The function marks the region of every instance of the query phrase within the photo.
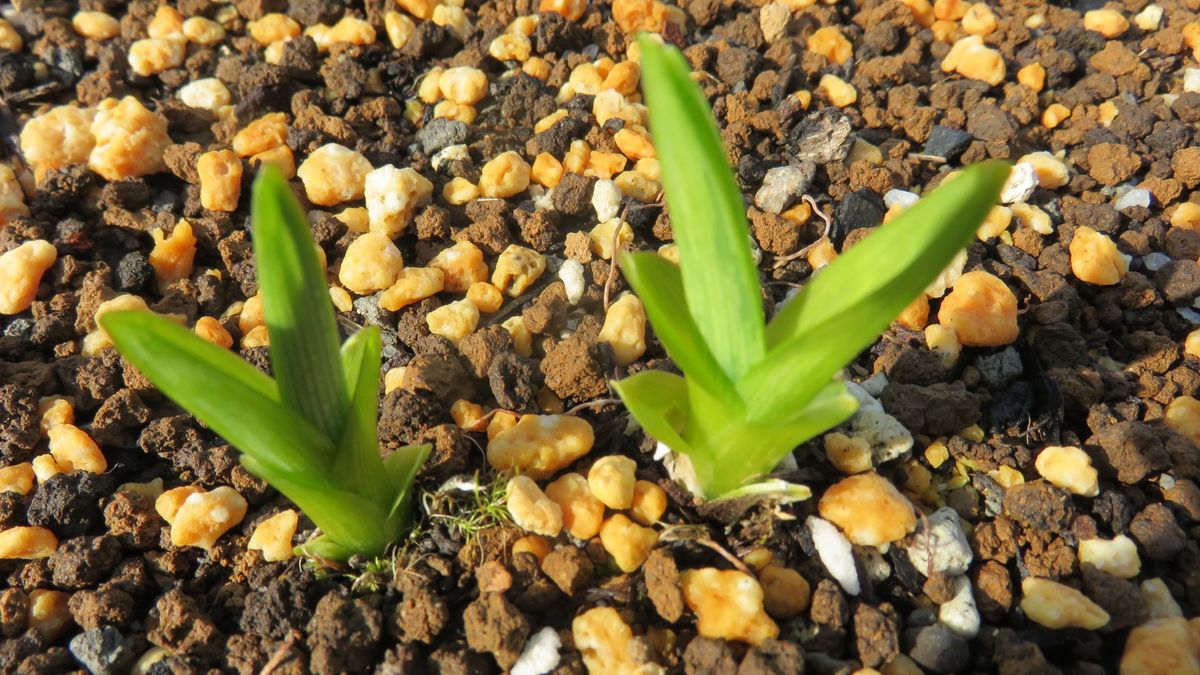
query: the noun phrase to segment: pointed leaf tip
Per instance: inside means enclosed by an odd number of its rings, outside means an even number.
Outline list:
[[[675,237],[678,242],[686,307],[716,361],[730,381],[739,378],[759,360],[765,351],[763,307],[759,276],[753,259],[743,197],[727,160],[721,136],[703,93],[691,79],[689,67],[681,52],[641,37],[642,84],[648,106],[653,141],[661,166],[662,180]]]
[[[330,438],[340,437],[350,397],[341,368],[337,327],[323,268],[320,264],[306,216],[277,167],[265,164],[255,182],[252,203],[252,231],[256,269],[270,341],[271,360],[282,401],[309,419]]]

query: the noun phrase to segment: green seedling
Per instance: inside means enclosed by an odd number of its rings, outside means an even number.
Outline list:
[[[322,530],[322,535],[296,548],[299,554],[340,561],[354,555],[379,556],[402,534],[411,519],[411,484],[430,450],[428,445],[403,447],[382,459],[376,432],[381,340],[376,326],[357,331],[341,347],[325,276],[303,211],[276,167],[265,164],[254,182],[252,198],[252,231],[257,274],[269,336],[273,379],[231,353],[150,312],[112,312],[99,320],[120,353],[144,373],[160,390],[241,451],[241,464],[292,500]]]
[[[887,328],[893,319],[935,279],[968,243],[994,204],[1010,169],[1005,162],[986,162],[970,168],[867,237],[814,276],[769,322],[765,321],[763,296],[751,249],[743,199],[725,157],[720,135],[702,91],[692,82],[683,55],[642,36],[640,41],[643,86],[680,260],[679,266],[653,253],[624,254],[620,260],[622,272],[642,301],[658,338],[684,376],[650,369],[612,384],[633,416],[652,437],[672,449],[693,490],[706,499],[758,491],[753,480],[771,472],[797,445],[846,420],[856,409],[856,401],[836,375]]]

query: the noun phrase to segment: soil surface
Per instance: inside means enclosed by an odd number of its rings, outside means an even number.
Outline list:
[[[389,44],[382,16],[399,6],[331,0],[181,0],[181,14],[220,19],[227,37],[215,46],[189,45],[183,65],[146,78],[131,71],[126,53],[147,31],[157,1],[19,2],[8,17],[26,46],[0,53],[0,118],[8,164],[23,172],[16,136],[26,121],[53,106],[131,95],[168,119],[167,172],[110,183],[81,165],[55,169],[27,193],[29,212],[0,227],[0,254],[34,238],[50,241],[59,253],[28,311],[0,318],[0,463],[8,467],[47,452],[37,405],[44,397],[69,397],[76,421],[102,447],[108,471],[58,473],[23,495],[0,492],[0,525],[47,527],[62,543],[48,559],[0,561],[0,672],[123,672],[144,655],[158,660],[145,673],[488,673],[512,667],[530,636],[549,626],[563,641],[557,673],[587,672],[570,630],[573,616],[598,605],[617,607],[646,659],[674,673],[843,673],[917,663],[928,672],[1115,673],[1129,631],[1149,616],[1139,582],[1160,578],[1187,617],[1200,612],[1199,448],[1161,423],[1167,404],[1200,391],[1200,361],[1181,348],[1200,317],[1189,309],[1200,294],[1200,232],[1170,225],[1170,212],[1200,184],[1200,153],[1194,148],[1200,93],[1184,92],[1184,68],[1194,63],[1183,30],[1200,8],[1193,0],[1163,0],[1161,26],[1108,39],[1083,27],[1082,13],[1100,4],[1004,0],[990,5],[998,27],[982,41],[1004,57],[1005,79],[995,87],[939,68],[961,26],[942,42],[898,0],[842,0],[787,12],[780,26],[759,20],[764,8],[753,0],[683,0],[663,35],[684,50],[717,114],[730,161],[749,203],[771,168],[806,160],[815,168],[804,191],[833,219],[828,236],[838,252],[881,224],[888,190],[926,191],[959,165],[1041,151],[1060,153],[1070,167],[1069,183],[1027,197],[1051,217],[1052,234],[1013,224],[1004,236],[971,244],[965,268],[999,276],[1018,299],[1020,336],[1008,347],[966,348],[951,367],[928,349],[921,333],[895,326],[847,370],[855,382],[885,374],[880,401],[917,439],[911,454],[877,469],[924,507],[950,506],[961,517],[974,555],[968,573],[984,624],[969,640],[937,623],[937,607],[955,594],[950,580],[915,569],[901,553],[856,548],[864,590],[848,595],[817,558],[805,518],[816,513],[816,499],[780,507],[755,506],[728,522],[701,510],[672,482],[606,383],[645,368],[674,369],[651,332],[644,357],[625,367],[598,337],[605,306],[628,286],[589,246],[595,178],[567,173],[548,201],[529,194],[450,205],[441,190],[455,176],[477,182],[483,163],[506,150],[562,157],[576,138],[613,153],[620,120],[597,126],[590,95],[555,100],[574,67],[606,56],[623,62],[632,37],[613,20],[609,2],[591,2],[578,22],[544,12],[530,43],[549,68],[544,82],[488,55],[489,44],[517,17],[538,13],[530,0],[467,0],[464,35],[423,20],[399,51]],[[258,522],[292,505],[237,464],[237,451],[166,399],[114,351],[82,352],[98,303],[122,293],[139,294],[158,312],[217,317],[240,345],[237,315],[226,310],[257,292],[250,252],[248,164],[238,211],[211,211],[202,207],[194,160],[202,151],[228,147],[236,130],[267,112],[286,112],[295,160],[330,141],[358,150],[374,165],[411,166],[434,183],[434,198],[397,242],[408,265],[422,265],[456,241],[473,241],[492,262],[512,242],[582,266],[587,287],[576,305],[551,271],[457,345],[430,333],[424,316],[461,295],[444,292],[393,313],[367,295],[339,314],[345,327],[379,324],[385,336],[385,371],[406,365],[404,386],[380,397],[380,434],[385,451],[408,442],[431,441],[435,450],[420,476],[420,523],[389,557],[329,569],[296,560],[267,563],[246,545]],[[483,457],[488,435],[456,426],[449,409],[459,398],[516,412],[569,411],[593,424],[596,446],[572,468],[582,473],[601,455],[624,454],[672,497],[658,530],[704,532],[663,541],[639,571],[622,575],[598,542],[572,542],[564,532],[547,560],[509,550],[521,533],[496,506],[496,476]],[[680,570],[732,566],[716,549],[743,558],[759,546],[805,577],[812,601],[758,647],[701,637],[679,590]],[[174,546],[152,499],[117,487],[158,479],[166,486],[235,487],[250,510],[211,550]],[[809,257],[791,255],[823,234],[820,218],[801,225],[750,205],[767,308],[814,273]],[[269,64],[246,24],[271,12],[285,12],[303,27],[354,15],[375,25],[375,43],[320,51],[308,36],[287,42],[277,66]],[[1021,580],[1031,574],[1081,589],[1113,617],[1102,630],[1047,629],[1020,610]],[[490,89],[471,124],[438,122],[415,95],[430,68],[465,65],[486,71]],[[1072,274],[1068,246],[1082,225],[1108,235],[1130,259],[1128,275],[1116,286],[1087,285]],[[1098,497],[1077,497],[1040,479],[1033,458],[1046,445],[1082,446],[1101,473]],[[199,243],[191,276],[158,289],[148,261],[154,227],[170,228],[187,217]],[[1078,563],[1079,540],[1125,534],[1139,546],[1141,572],[1128,581]],[[629,249],[656,250],[673,238],[662,204],[627,197],[621,205],[635,235]],[[312,207],[314,235],[334,270],[356,234],[333,216],[348,204]],[[796,449],[796,478],[819,496],[840,477],[818,439]],[[233,93],[234,112],[223,119],[178,101],[181,86],[215,76]],[[79,37],[69,21],[79,9],[105,11],[120,19],[120,34],[104,42]],[[853,57],[840,66],[805,48],[810,34],[835,25],[853,46]],[[30,627],[30,606],[43,589],[67,593],[69,621]],[[855,86],[857,102],[836,108],[817,87],[827,73]],[[532,334],[532,357],[521,357],[500,322],[519,314]],[[1017,82],[1016,71],[1035,62],[1046,70],[1041,92]],[[1114,207],[1119,196],[1139,185],[1151,191],[1151,206]],[[1052,130],[1040,120],[1049,103],[1061,103],[1072,115]],[[462,475],[483,485],[479,494],[439,486]],[[241,348],[245,360],[269,370],[266,347]],[[561,107],[567,116],[539,134],[533,124]],[[1107,3],[1131,20],[1148,2]],[[934,463],[924,449],[941,437],[949,457]],[[467,155],[435,163],[434,154],[462,143]],[[815,92],[807,110],[793,92]],[[297,542],[314,531],[302,516]],[[931,488],[913,490],[922,470]]]

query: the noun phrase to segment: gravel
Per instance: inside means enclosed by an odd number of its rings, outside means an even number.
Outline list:
[[[548,626],[543,628],[529,638],[519,658],[510,671],[510,675],[540,675],[551,672],[559,665],[560,657],[561,641],[556,631]]]
[[[810,515],[806,521],[819,557],[830,574],[849,595],[858,595],[861,591],[851,543],[836,526],[826,520]]]
[[[124,636],[113,626],[105,626],[97,629],[88,630],[72,638],[69,643],[69,650],[79,663],[96,675],[112,675],[127,673],[139,655],[134,639]]]
[[[928,518],[928,531],[924,522],[919,522],[918,527],[906,548],[909,560],[917,570],[924,574],[929,568],[932,560],[932,570],[954,576],[960,575],[966,572],[973,558],[973,554],[965,534],[960,526],[957,512],[948,507],[942,507]]]
[[[905,642],[908,647],[908,655],[921,666],[935,673],[944,674],[962,672],[969,662],[968,642],[941,623],[905,632]]]
[[[463,144],[468,140],[469,132],[467,125],[460,121],[441,118],[434,118],[418,131],[415,136],[426,154],[434,154],[449,146]]]
[[[778,215],[799,201],[810,185],[816,173],[816,165],[809,160],[794,164],[772,168],[767,172],[762,185],[754,197],[755,205],[764,210]]]
[[[944,158],[950,160],[956,157],[963,152],[973,139],[972,135],[964,131],[938,125],[933,127],[927,140],[922,150],[923,154]]]
[[[981,617],[974,598],[972,586],[968,578],[963,575],[954,578],[955,595],[951,600],[939,606],[938,617],[939,621],[959,636],[969,639],[974,638],[979,632],[981,624]]]

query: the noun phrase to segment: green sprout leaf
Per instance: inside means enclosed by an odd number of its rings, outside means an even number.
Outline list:
[[[623,254],[620,264],[625,277],[642,301],[646,312],[656,329],[656,333],[671,357],[685,372],[695,373],[694,377],[708,390],[728,401],[735,401],[733,386],[714,358],[692,317],[678,308],[687,306],[679,267],[654,253],[633,254]]]
[[[346,382],[353,387],[351,401],[335,462],[334,474],[338,483],[346,485],[358,485],[361,492],[369,496],[378,504],[386,503],[394,493],[394,487],[384,472],[379,471],[380,465],[376,419],[381,341],[379,327],[372,326],[357,332],[348,339],[341,350]]]
[[[761,359],[764,352],[763,306],[758,276],[749,245],[744,202],[727,163],[721,138],[702,92],[690,79],[690,71],[681,53],[663,48],[645,36],[640,36],[642,77],[657,154],[664,169],[662,176],[672,223],[684,223],[684,227],[673,228],[680,252],[683,284],[686,294],[686,307],[727,378],[735,381]]]
[[[871,234],[814,277],[781,311],[768,327],[768,340],[772,347],[765,358],[737,384],[753,415],[766,419],[805,404],[821,385],[877,338],[900,312],[920,294],[970,241],[996,199],[980,201],[979,194],[998,195],[1008,173],[1007,163],[990,162],[976,165]]]
[[[349,405],[348,390],[339,365],[338,335],[327,284],[305,216],[278,168],[268,162],[264,164],[253,185],[252,200],[253,215],[252,228],[258,284],[264,300],[263,309],[269,333],[272,368],[279,385],[283,402],[303,414],[331,438],[339,436],[344,413]]]
[[[939,188],[847,251],[808,283],[771,322],[767,330],[768,345],[773,348],[838,316],[849,308],[869,306],[876,320],[861,325],[861,336],[854,341],[862,348],[871,342],[971,241],[992,207],[1009,173],[1008,162],[991,161],[975,165]],[[821,302],[835,295],[839,297],[838,303]]]
[[[688,457],[702,496],[710,499],[747,490],[748,482],[770,472],[797,445],[846,420],[858,407],[837,374],[877,338],[970,241],[996,200],[1010,168],[1002,161],[974,165],[816,273],[769,325],[764,326],[762,294],[752,256],[742,197],[724,155],[718,131],[700,89],[691,81],[687,63],[678,52],[642,35],[640,39],[645,96],[682,269],[649,252],[621,257],[622,272],[642,300],[654,331],[685,377],[649,370],[612,384],[630,411],[650,435]]]
[[[339,561],[356,554],[379,555],[398,537],[410,520],[412,483],[430,451],[429,444],[396,449],[385,461],[381,456],[376,429],[381,348],[379,328],[359,330],[339,349],[335,319],[325,280],[304,215],[279,172],[267,164],[255,182],[252,218],[257,268],[276,379],[272,379],[229,352],[150,312],[111,312],[99,320],[118,350],[163,392],[243,452],[242,464],[291,499],[324,533],[296,548],[300,554]]]
[[[613,383],[613,387],[632,414],[652,436],[677,452],[686,452],[691,448],[680,434],[687,426],[688,419],[687,396],[687,385],[683,377],[660,371],[647,370]]]
[[[184,328],[151,313],[122,311],[105,314],[99,321],[119,351],[164,393],[232,444],[254,454],[258,462],[277,471],[301,474],[321,471],[322,458],[329,454],[331,442],[303,416],[295,413],[280,402],[275,381],[229,352],[198,337]]]
[[[397,492],[389,510],[389,521],[407,522],[411,505],[411,487],[420,468],[428,457],[432,449],[431,444],[401,446],[384,459],[383,463],[388,476],[396,487]]]

